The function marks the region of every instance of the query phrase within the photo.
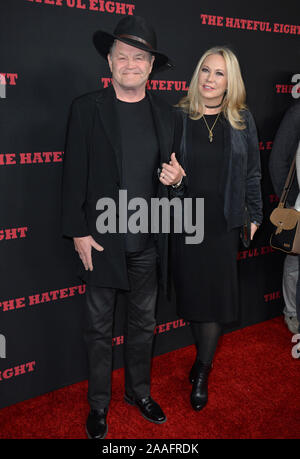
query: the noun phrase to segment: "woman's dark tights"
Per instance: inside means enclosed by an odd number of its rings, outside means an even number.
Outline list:
[[[211,364],[215,353],[219,338],[222,332],[222,325],[217,322],[200,322],[190,321],[193,337],[194,337],[197,350],[197,360],[199,360],[203,363]]]

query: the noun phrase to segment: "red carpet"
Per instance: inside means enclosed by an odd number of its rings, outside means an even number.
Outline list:
[[[189,403],[190,386],[187,377],[195,355],[194,347],[190,346],[155,358],[153,364],[152,395],[162,406],[168,418],[167,422],[160,426],[148,422],[139,415],[136,408],[128,405],[123,400],[123,370],[115,371],[113,377],[113,396],[108,417],[109,429],[107,439],[122,438],[163,439],[256,438],[300,438],[300,360],[292,359],[291,350],[294,345],[291,341],[292,335],[286,328],[281,317],[225,335],[220,342],[209,382],[209,402],[205,409],[198,413],[193,411]],[[87,382],[85,381],[0,410],[0,438],[85,438],[84,424],[89,408],[86,400]]]

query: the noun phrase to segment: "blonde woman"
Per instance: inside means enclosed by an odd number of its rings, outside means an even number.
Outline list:
[[[261,175],[259,149],[256,128],[251,114],[245,104],[246,93],[237,58],[231,50],[223,47],[217,47],[207,50],[199,61],[192,78],[187,96],[178,103],[183,121],[183,136],[177,154],[179,163],[163,164],[161,182],[167,185],[171,182],[175,172],[181,164],[186,174],[181,185],[178,184],[177,191],[183,196],[195,198],[204,198],[204,240],[200,245],[185,244],[185,234],[173,234],[173,267],[178,314],[190,322],[197,350],[197,356],[190,373],[190,380],[193,384],[191,395],[191,404],[196,411],[201,410],[208,401],[207,382],[217,344],[224,324],[236,321],[238,317],[238,300],[237,257],[240,229],[244,220],[245,205],[247,205],[251,223],[251,240],[262,219],[262,204],[260,186]]]

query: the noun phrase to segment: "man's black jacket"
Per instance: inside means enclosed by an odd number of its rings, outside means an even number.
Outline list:
[[[67,136],[64,160],[62,203],[62,231],[65,236],[74,237],[81,237],[91,235],[95,241],[104,247],[103,253],[92,248],[93,271],[85,271],[80,260],[80,276],[92,285],[124,289],[129,289],[124,244],[124,234],[114,233],[99,234],[96,227],[96,221],[100,212],[96,210],[96,204],[99,199],[105,197],[113,199],[118,209],[119,194],[121,179],[122,156],[120,130],[116,108],[115,90],[111,87],[78,97],[72,103]],[[164,100],[152,93],[147,93],[151,106],[160,149],[160,162],[169,162],[172,151],[175,125],[175,117],[174,110]],[[165,291],[167,286],[168,260],[168,234],[159,234],[157,240],[160,259],[160,279]],[[158,179],[158,197],[168,197],[168,187],[161,184]]]

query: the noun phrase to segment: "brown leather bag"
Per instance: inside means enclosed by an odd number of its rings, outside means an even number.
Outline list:
[[[278,206],[272,212],[269,219],[276,228],[275,232],[271,235],[270,242],[271,247],[285,252],[289,254],[300,254],[300,212],[293,208],[286,208],[285,206],[287,197],[291,187],[295,174],[296,166],[295,168],[296,158],[296,154],[290,168],[290,169]]]

